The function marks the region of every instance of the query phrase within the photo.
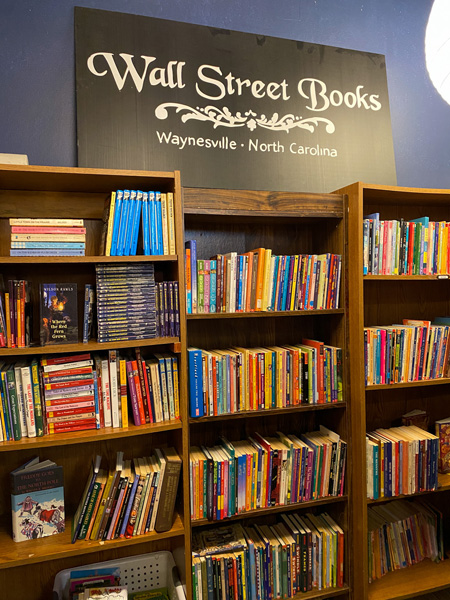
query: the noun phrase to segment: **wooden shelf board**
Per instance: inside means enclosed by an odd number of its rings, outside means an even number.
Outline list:
[[[322,590],[314,590],[309,592],[296,594],[291,600],[311,600],[334,597],[346,594],[350,591],[348,585],[344,585],[343,587],[337,588],[330,588]]]
[[[151,532],[147,534],[127,539],[123,538],[104,542],[79,540],[75,543],[71,544],[71,520],[66,517],[66,532],[40,539],[17,543],[13,541],[8,529],[2,528],[0,535],[0,570],[18,566],[55,560],[74,556],[78,556],[129,545],[143,544],[184,535],[185,531],[181,517],[177,513],[173,526],[169,531],[161,533]]]
[[[394,389],[402,388],[417,387],[439,385],[444,385],[450,383],[450,378],[446,377],[447,378],[441,378],[409,382],[402,383],[375,385],[365,386],[366,391]]]
[[[367,505],[379,504],[387,502],[392,501],[403,499],[413,498],[424,495],[429,494],[435,494],[441,492],[450,490],[450,474],[442,474],[438,473],[438,490],[428,490],[408,495],[402,494],[397,496],[391,497],[385,497],[374,500],[372,499],[367,499]]]
[[[346,502],[348,498],[346,494],[342,496],[331,496],[310,501],[293,504],[275,506],[267,508],[258,509],[245,512],[217,521],[210,521],[206,519],[195,520],[191,520],[191,527],[197,527],[206,525],[211,526],[220,525],[230,521],[242,520],[248,518],[252,518],[273,513],[292,511],[307,508],[311,508],[320,505],[326,505],[334,503]]]
[[[364,281],[376,280],[379,281],[415,281],[430,280],[437,281],[448,280],[450,277],[450,275],[447,274],[443,275],[365,275],[363,278]]]
[[[130,340],[125,340],[114,342],[106,342],[102,343],[92,340],[87,343],[77,343],[56,345],[40,346],[31,346],[23,348],[0,348],[0,356],[18,356],[23,355],[27,356],[34,355],[50,354],[71,353],[75,352],[80,353],[84,353],[117,348],[130,348],[161,345],[176,344],[180,341],[178,337],[166,337],[161,338]]]
[[[276,414],[294,413],[301,412],[306,412],[318,410],[326,410],[330,409],[343,408],[347,407],[347,402],[335,402],[333,403],[306,405],[300,405],[288,407],[264,410],[242,411],[235,413],[228,413],[215,416],[210,416],[195,418],[191,417],[188,422],[192,424],[240,418],[255,417],[268,416]]]
[[[278,317],[289,316],[304,316],[317,315],[344,314],[344,309],[325,309],[321,310],[281,311],[267,311],[247,312],[225,313],[212,313],[190,314],[186,315],[188,320],[203,319],[216,319],[256,318]]]
[[[147,424],[140,426],[131,425],[127,428],[114,428],[110,427],[106,428],[82,431],[67,432],[58,434],[51,434],[40,437],[28,438],[23,438],[19,441],[8,441],[0,442],[0,453],[11,451],[26,450],[34,448],[52,447],[93,442],[99,442],[111,439],[132,437],[182,429],[182,424],[180,420],[174,420],[161,423]]]
[[[402,600],[415,597],[427,593],[445,588],[450,586],[450,560],[448,559],[440,563],[435,563],[426,558],[425,560],[411,567],[402,569],[388,574],[372,583],[369,586],[368,600]]]
[[[0,264],[37,264],[70,263],[82,264],[85,263],[124,263],[147,262],[164,262],[177,261],[177,257],[173,255],[161,256],[139,256],[122,256],[118,257],[114,256],[32,256],[28,257],[22,256],[0,256]]]

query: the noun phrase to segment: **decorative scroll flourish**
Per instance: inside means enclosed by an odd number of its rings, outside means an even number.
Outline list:
[[[246,126],[252,131],[259,127],[276,131],[284,131],[288,132],[292,129],[297,128],[305,129],[311,133],[318,127],[320,123],[324,123],[326,132],[330,134],[334,133],[335,129],[334,123],[328,119],[316,116],[302,119],[301,117],[290,114],[280,117],[278,113],[274,113],[270,119],[263,114],[259,118],[254,111],[250,110],[243,113],[238,112],[234,116],[227,107],[219,108],[214,106],[198,107],[194,108],[180,103],[162,103],[155,110],[156,117],[162,120],[168,119],[169,114],[168,109],[174,108],[176,113],[181,113],[181,121],[184,123],[192,119],[200,121],[208,121],[213,123],[213,128],[224,127],[241,127]]]

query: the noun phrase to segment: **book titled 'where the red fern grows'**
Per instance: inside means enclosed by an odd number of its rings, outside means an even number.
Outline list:
[[[336,309],[339,305],[340,278],[341,272],[341,256],[329,253],[318,255],[301,254],[275,256],[269,248],[259,248],[240,254],[233,252],[218,254],[206,260],[197,258],[197,240],[190,240],[185,243],[185,255],[187,310],[188,314],[202,313],[311,310]]]
[[[83,219],[34,218],[10,218],[11,230],[11,245],[10,256],[84,256],[86,244],[86,230]]]
[[[25,437],[38,437],[43,435],[108,427],[128,427],[130,411],[133,425],[141,425],[179,419],[180,413],[178,361],[176,356],[168,353],[142,356],[140,348],[131,351],[113,350],[92,357],[90,353],[43,358],[39,363],[35,359],[29,364],[23,360],[9,365],[0,363],[0,441],[19,440]]]

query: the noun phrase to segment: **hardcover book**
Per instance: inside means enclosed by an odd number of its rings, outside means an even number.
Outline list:
[[[41,345],[72,343],[76,343],[78,339],[77,289],[77,284],[73,283],[42,283],[40,287],[40,333]]]
[[[40,538],[64,532],[65,524],[63,477],[63,468],[50,461],[40,461],[36,458],[11,472],[10,480],[11,488],[12,526],[13,539],[17,542]]]

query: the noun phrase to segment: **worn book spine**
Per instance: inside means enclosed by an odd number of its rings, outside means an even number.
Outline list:
[[[172,461],[167,458],[163,479],[161,483],[161,490],[155,524],[155,530],[159,533],[170,530],[172,526],[174,509],[178,486],[179,479],[181,468],[181,460]]]

